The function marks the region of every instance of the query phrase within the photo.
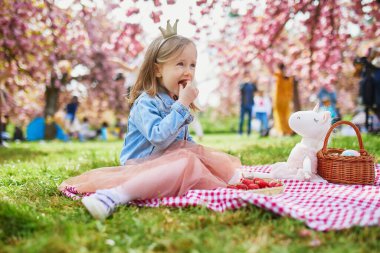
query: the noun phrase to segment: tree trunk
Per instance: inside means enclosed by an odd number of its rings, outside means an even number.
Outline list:
[[[298,81],[295,77],[293,84],[293,103],[294,107],[293,109],[296,113],[296,111],[300,111],[301,109],[301,105],[299,95],[298,85]]]
[[[56,112],[57,112],[58,108],[58,101],[60,89],[51,85],[52,86],[47,86],[45,92],[45,102],[44,117],[51,116],[53,117]],[[51,81],[54,82],[54,80]]]
[[[45,123],[45,134],[44,138],[48,140],[54,139],[56,134],[56,128],[54,120],[54,114],[57,112],[58,108],[58,101],[60,89],[54,86],[55,79],[56,78],[52,77],[50,86],[47,86],[45,92],[45,107],[44,111]]]
[[[3,103],[5,103],[5,100],[3,96],[5,93],[5,83],[7,79],[7,78],[11,76],[10,74],[11,72],[9,68],[4,71],[0,72],[0,147],[5,147],[5,144],[2,137],[2,129],[4,126],[4,132],[6,127],[5,123],[4,125],[2,124],[3,110]]]
[[[2,81],[0,80],[0,147],[4,146],[3,145],[2,130],[2,92],[1,87],[2,89],[2,83],[1,83]]]

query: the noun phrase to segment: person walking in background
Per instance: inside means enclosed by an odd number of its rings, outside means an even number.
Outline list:
[[[264,95],[264,93],[262,90],[258,90],[257,93],[254,98],[254,109],[253,109],[255,117],[260,121],[260,136],[267,136],[269,132],[268,120],[272,110],[272,107],[270,99],[268,96]]]
[[[68,119],[72,125],[73,121],[74,122],[76,114],[79,104],[78,98],[77,96],[73,96],[69,104],[67,104],[65,109],[66,113],[66,119]]]
[[[71,137],[79,132],[80,125],[79,127],[79,122],[76,117],[76,113],[78,109],[79,105],[79,101],[77,96],[73,96],[70,102],[70,103],[67,104],[65,108],[66,115],[65,116],[65,129],[67,129],[69,133],[70,138]]]
[[[10,136],[8,132],[7,133],[7,128],[9,124],[9,117],[8,115],[4,115],[4,117],[0,119],[0,132],[2,139],[2,140],[7,141],[11,140],[10,139]]]
[[[318,99],[323,102],[324,101],[326,101],[326,99],[329,101],[329,105],[335,112],[336,108],[337,98],[337,94],[332,84],[324,84],[320,89],[317,95]]]
[[[371,111],[380,119],[380,68],[374,65],[372,62],[376,57],[377,54],[379,54],[376,49],[370,48],[367,54],[367,57],[356,57],[354,61],[355,70],[355,74],[360,76],[359,88],[359,92],[360,102],[364,106],[365,110],[365,125],[366,129],[370,132],[372,131],[372,127],[370,123],[370,117]]]
[[[320,110],[325,111],[329,111],[331,113],[332,123],[333,124],[340,120],[340,115],[338,115],[336,108],[332,104],[329,97],[325,96],[326,97],[322,97],[321,100],[320,104],[321,104]]]
[[[95,130],[92,130],[91,128],[87,117],[84,117],[81,124],[80,125],[79,138],[82,142],[83,141],[91,139],[94,139],[96,136],[97,135]]]
[[[290,128],[288,124],[288,120],[292,111],[293,91],[293,86],[294,78],[286,75],[286,69],[284,64],[280,63],[278,66],[278,72],[275,73],[275,78],[276,78],[273,96],[273,110],[274,128],[277,135],[282,136],[286,135],[290,135],[294,132]]]
[[[240,115],[239,130],[239,134],[242,135],[245,115],[249,116],[248,117],[247,122],[247,135],[249,136],[251,132],[252,108],[253,110],[254,102],[254,94],[257,90],[256,86],[252,81],[250,73],[248,70],[245,70],[244,75],[244,80],[242,84],[240,86],[240,97],[241,101],[240,106]]]
[[[101,126],[100,131],[100,140],[105,141],[109,140],[108,139],[108,126],[109,126],[107,122],[104,121]]]

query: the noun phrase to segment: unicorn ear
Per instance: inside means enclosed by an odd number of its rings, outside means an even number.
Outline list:
[[[318,101],[313,110],[314,112],[318,112],[319,108],[319,103]]]

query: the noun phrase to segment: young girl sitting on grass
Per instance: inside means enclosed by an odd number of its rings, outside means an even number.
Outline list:
[[[95,193],[82,199],[83,204],[94,218],[103,220],[109,216],[118,205],[125,204],[133,200],[172,196],[181,196],[191,189],[214,189],[218,187],[225,187],[229,183],[237,183],[240,179],[240,174],[236,169],[242,166],[238,158],[195,144],[188,132],[188,124],[193,120],[189,108],[197,109],[193,103],[197,96],[199,91],[192,83],[194,78],[197,58],[196,46],[190,39],[176,34],[177,21],[172,28],[168,21],[167,30],[160,28],[163,35],[155,39],[148,48],[136,82],[130,94],[131,109],[128,124],[128,131],[126,135],[120,158],[122,166],[96,169],[65,181],[58,187],[62,191],[69,187],[83,194]]]

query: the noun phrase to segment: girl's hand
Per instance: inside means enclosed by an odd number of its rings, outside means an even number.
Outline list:
[[[195,100],[198,95],[199,91],[189,80],[186,84],[180,84],[179,89],[179,96],[178,101],[183,105],[187,107]]]

